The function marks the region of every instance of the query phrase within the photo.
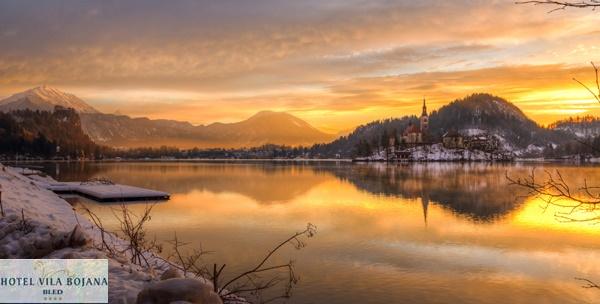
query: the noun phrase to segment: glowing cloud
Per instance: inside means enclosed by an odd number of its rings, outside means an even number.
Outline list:
[[[98,108],[107,112],[119,111],[129,115],[186,120],[196,123],[239,120],[263,109],[290,111],[324,130],[339,131],[373,119],[417,113],[419,99],[427,95],[433,108],[473,92],[490,92],[511,99],[542,124],[571,114],[597,114],[598,110],[570,79],[575,76],[585,79],[588,75],[582,67],[597,55],[600,33],[596,30],[600,15],[579,11],[567,11],[549,15],[542,9],[517,5],[509,1],[368,1],[283,1],[269,0],[216,2],[209,0],[189,2],[139,1],[116,2],[40,1],[3,1],[0,5],[0,96],[43,83],[57,86],[81,96]]]

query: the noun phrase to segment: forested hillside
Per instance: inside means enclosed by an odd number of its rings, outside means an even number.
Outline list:
[[[568,133],[579,138],[588,138],[595,137],[600,135],[600,118],[592,116],[584,116],[582,117],[571,117],[567,119],[557,121],[549,125],[548,128],[555,130],[560,130]]]
[[[95,144],[82,130],[79,115],[72,109],[67,109],[60,107],[56,107],[53,112],[45,111],[19,110],[7,113],[0,113],[0,154],[11,157],[17,155],[47,157],[68,157],[72,158],[83,157],[99,157],[106,149]]]
[[[466,133],[486,132],[499,136],[503,141],[503,146],[509,149],[524,149],[531,144],[543,147],[550,145],[562,145],[572,139],[565,132],[543,128],[529,118],[516,106],[502,98],[488,94],[479,93],[468,96],[462,99],[458,99],[429,114],[429,130],[426,141],[433,142],[440,142],[444,133],[451,130],[459,131]],[[336,154],[345,157],[350,157],[358,155],[366,155],[371,151],[385,144],[387,138],[400,136],[410,122],[418,125],[418,116],[406,116],[401,118],[376,121],[359,127],[352,133],[329,144],[313,146],[313,151],[325,155],[332,156]]]

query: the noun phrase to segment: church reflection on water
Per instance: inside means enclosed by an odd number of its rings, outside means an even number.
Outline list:
[[[382,164],[375,164],[357,165],[345,170],[331,170],[334,175],[353,184],[359,189],[378,195],[395,196],[411,199],[420,199],[423,207],[424,220],[427,221],[427,210],[430,203],[437,204],[455,213],[464,215],[474,220],[481,221],[489,221],[502,217],[522,204],[526,199],[518,189],[507,186],[506,173],[509,169],[513,175],[527,175],[528,168],[511,165],[478,163],[464,164],[442,163],[429,163],[394,166]]]
[[[423,194],[421,197],[421,202],[423,210],[423,214],[424,222],[425,226],[427,226],[427,216],[428,212],[429,198],[427,193],[423,193]]]

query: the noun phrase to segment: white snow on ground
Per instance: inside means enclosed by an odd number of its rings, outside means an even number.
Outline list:
[[[415,147],[412,151],[413,159],[419,161],[462,161],[460,160],[469,161],[477,161],[492,160],[491,154],[478,150],[456,149],[445,149],[442,144],[435,144],[430,146],[423,146]]]
[[[145,255],[152,267],[146,268],[131,264],[127,256],[115,256],[97,248],[101,244],[100,231],[92,225],[88,219],[76,213],[72,206],[54,193],[39,186],[39,182],[52,182],[52,178],[37,176],[25,176],[19,173],[19,169],[6,167],[0,164],[0,189],[2,193],[1,202],[6,216],[0,216],[0,258],[106,258],[109,262],[109,303],[135,303],[139,292],[147,286],[161,284],[160,276],[168,270],[173,271],[171,265],[159,257],[152,254]],[[120,248],[125,248],[125,241],[108,234],[108,242]],[[203,284],[210,287],[203,278],[197,278]]]
[[[545,148],[543,147],[532,144],[529,144],[525,150],[525,152],[532,153],[541,153],[543,152]]]
[[[411,156],[411,161],[481,161],[498,160],[498,156],[478,150],[458,149],[450,149],[444,148],[442,144],[435,144],[431,145],[427,145],[419,146],[407,149],[406,151],[410,152]],[[356,160],[363,161],[383,161],[387,160],[385,151],[379,151],[368,157],[356,158]],[[510,152],[506,155],[510,158]]]
[[[464,129],[459,132],[462,134],[464,135],[462,136],[474,136],[478,135],[487,134],[487,131],[481,129],[475,128],[467,128],[469,129]]]
[[[533,144],[529,144],[526,148],[522,149],[515,149],[514,152],[515,156],[520,157],[525,157],[529,158],[542,157],[545,149],[545,147],[540,146]]]
[[[504,136],[498,134],[492,135],[497,138],[500,144],[499,146],[500,150],[505,151],[510,153],[514,151],[518,151],[518,148],[517,148],[510,143],[509,141],[504,138]]]

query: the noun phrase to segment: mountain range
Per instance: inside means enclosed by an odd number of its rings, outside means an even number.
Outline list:
[[[133,118],[121,115],[94,113],[96,114],[81,113],[83,130],[98,143],[118,147],[157,147],[165,145],[176,146],[182,148],[229,148],[252,147],[268,144],[295,146],[299,145],[308,146],[316,143],[332,141],[335,135],[323,133],[306,122],[290,114],[281,112],[262,111],[243,121],[234,123],[215,123],[207,125],[194,126],[190,123],[170,120],[153,120],[146,118]]]
[[[52,111],[57,106],[73,109],[80,114],[83,131],[99,144],[122,148],[145,147],[176,146],[182,148],[234,148],[260,146],[266,144],[272,144],[296,146],[300,145],[307,146],[317,143],[325,143],[334,139],[335,135],[322,132],[304,121],[290,114],[282,112],[262,111],[243,121],[232,123],[216,123],[196,126],[186,122],[170,120],[154,120],[146,118],[133,118],[125,115],[105,114],[98,111],[81,99],[75,96],[47,86],[40,86],[11,96],[0,101],[0,112],[6,112],[24,109],[44,111]]]
[[[217,123],[196,126],[186,122],[171,120],[154,120],[146,118],[133,118],[125,115],[107,114],[101,113],[76,96],[45,86],[41,86],[9,97],[0,101],[0,112],[8,112],[21,109],[48,111],[58,106],[74,109],[80,117],[82,131],[98,144],[121,148],[172,146],[183,148],[228,148],[255,147],[267,144],[295,146],[311,146],[310,151],[313,155],[351,157],[357,155],[357,147],[366,145],[375,149],[384,143],[384,137],[397,136],[411,123],[418,124],[419,118],[413,115],[376,121],[358,127],[348,134],[340,137],[322,132],[300,119],[288,113],[267,111],[262,111],[243,121],[232,123]],[[493,134],[499,138],[504,149],[514,151],[542,151],[550,147],[566,146],[576,138],[595,136],[600,135],[600,124],[597,119],[591,117],[559,121],[544,128],[529,118],[516,106],[503,98],[480,92],[454,101],[430,113],[428,141],[440,142],[444,133],[453,130],[469,135],[485,132]]]

